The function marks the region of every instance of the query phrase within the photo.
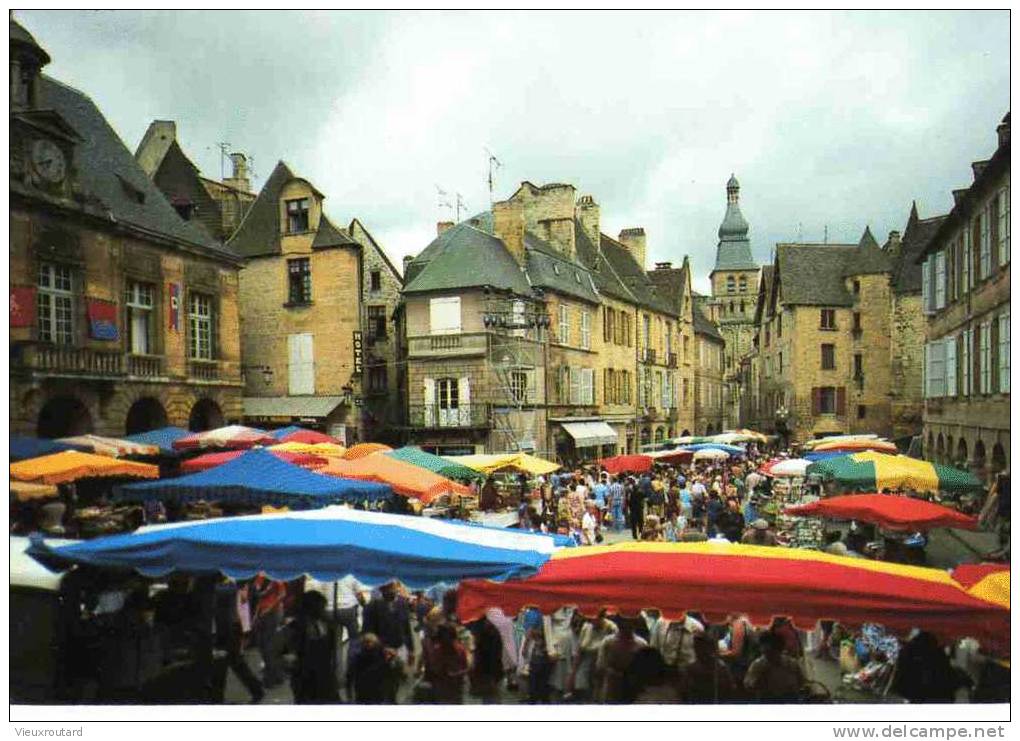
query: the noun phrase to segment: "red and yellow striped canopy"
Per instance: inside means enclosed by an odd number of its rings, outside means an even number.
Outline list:
[[[733,544],[699,543],[628,543],[611,546],[598,546],[557,550],[535,577],[515,582],[466,581],[461,584],[458,612],[464,621],[480,617],[488,607],[500,607],[509,615],[531,605],[547,613],[571,604],[590,616],[602,609],[631,616],[646,608],[658,608],[666,618],[677,618],[688,610],[702,612],[709,621],[720,622],[730,613],[746,613],[755,624],[766,625],[776,616],[790,617],[800,628],[809,629],[820,619],[832,619],[851,626],[873,621],[902,634],[917,626],[948,639],[969,636],[996,650],[1008,653],[1010,627],[1008,570],[986,574],[967,585],[941,570],[844,557],[807,550]]]

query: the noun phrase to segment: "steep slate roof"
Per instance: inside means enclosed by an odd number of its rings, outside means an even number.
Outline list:
[[[700,302],[695,300],[693,308],[693,327],[695,334],[699,334],[708,336],[720,342],[725,342],[717,327],[704,313]]]
[[[922,288],[922,267],[916,260],[925,250],[928,244],[935,235],[941,225],[949,216],[944,215],[923,219],[919,219],[915,202],[912,206],[911,212],[902,238],[899,257],[894,258],[893,277],[894,290],[898,293],[919,293]]]
[[[755,311],[755,324],[760,323],[767,311],[772,298],[774,267],[770,263],[762,266]]]
[[[887,273],[892,270],[892,261],[889,255],[881,249],[870,231],[870,227],[867,227],[858,245],[858,253],[845,263],[843,276]]]
[[[520,267],[500,240],[465,221],[447,230],[433,240],[408,266],[403,293],[408,294],[490,286],[524,295],[530,292],[530,284]]]
[[[39,108],[55,110],[82,137],[75,147],[75,164],[80,181],[85,191],[99,199],[114,220],[149,233],[189,244],[214,257],[235,258],[232,251],[218,244],[197,224],[183,220],[152,181],[145,175],[131,153],[92,100],[85,94],[40,73],[38,80]]]
[[[524,241],[526,257],[527,275],[532,285],[541,288],[548,289],[594,303],[599,301],[598,293],[591,275],[587,268],[578,262],[572,261],[556,248],[530,232],[526,232]]]
[[[669,300],[660,294],[656,284],[636,261],[628,249],[621,243],[603,234],[601,238],[602,253],[613,269],[633,295],[638,305],[659,312],[677,316],[680,308],[670,305]]]
[[[374,237],[359,219],[353,218],[347,229],[348,234],[355,235],[355,224],[362,231],[369,241],[372,246],[381,257],[393,276],[403,285],[404,279],[401,274],[396,268],[381,245],[376,241]]]
[[[638,303],[637,299],[613,268],[609,261],[602,255],[582,228],[579,222],[575,220],[575,242],[577,254],[579,261],[588,268],[599,292],[615,299],[630,303]]]
[[[357,246],[360,245],[343,230],[338,228],[329,220],[327,216],[323,213],[320,219],[319,227],[313,240],[312,247],[313,250],[337,246]]]
[[[656,286],[658,295],[660,299],[672,306],[675,312],[681,311],[681,302],[688,283],[689,261],[686,256],[681,268],[661,268],[647,272],[648,277]]]
[[[789,305],[851,306],[853,301],[845,286],[843,278],[848,260],[858,253],[858,245],[816,244],[785,244],[777,244],[776,257],[776,268],[782,287],[783,303]]]

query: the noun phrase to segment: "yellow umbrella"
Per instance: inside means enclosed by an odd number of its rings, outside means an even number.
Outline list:
[[[340,457],[346,452],[346,448],[342,445],[331,443],[315,443],[286,442],[270,446],[268,449],[272,451],[299,453],[326,456]]]
[[[559,469],[559,465],[544,459],[524,453],[512,453],[508,454],[480,454],[464,456],[445,456],[449,460],[485,474],[489,474],[505,469],[512,469],[522,471],[534,475],[540,475],[550,473]]]
[[[21,481],[10,479],[10,492],[20,501],[25,501],[57,497],[60,494],[56,486],[48,484],[40,484]]]

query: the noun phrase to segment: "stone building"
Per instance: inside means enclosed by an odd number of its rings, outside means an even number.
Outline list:
[[[969,188],[954,191],[955,206],[940,224],[918,257],[922,264],[923,309],[926,317],[924,426],[923,435],[924,454],[929,459],[969,466],[977,475],[987,478],[1010,467],[1010,123],[1008,112],[997,128],[998,147],[990,159],[971,164],[974,178]]]
[[[685,255],[681,267],[675,269],[671,262],[656,263],[655,269],[648,272],[649,278],[654,282],[665,305],[678,315],[676,335],[676,345],[671,352],[676,356],[669,364],[677,367],[674,414],[667,429],[667,438],[692,435],[697,426],[695,418],[695,401],[696,347],[694,305],[690,259]]]
[[[726,185],[727,209],[719,228],[716,258],[710,277],[712,288],[711,300],[707,308],[710,319],[716,324],[724,342],[724,426],[728,429],[737,428],[740,416],[740,386],[739,373],[741,358],[751,350],[755,332],[754,323],[755,301],[758,289],[759,269],[753,258],[750,242],[748,238],[749,226],[740,209],[739,202],[740,184],[732,174]]]
[[[10,20],[10,419],[12,432],[51,438],[90,432],[121,436],[172,424],[201,430],[241,420],[240,353],[238,338],[238,259],[196,224],[185,221],[147,177],[94,103],[83,93],[40,73],[50,58],[23,27]]]
[[[358,401],[362,396],[364,353],[362,330],[362,244],[333,224],[324,212],[324,196],[309,181],[294,174],[282,161],[274,169],[227,246],[246,261],[240,273],[241,344],[244,361],[244,418],[249,423],[267,428],[297,423],[324,431],[350,443],[363,439]]]
[[[696,354],[694,366],[694,435],[718,434],[724,430],[726,419],[726,377],[725,365],[726,341],[719,328],[706,313],[712,308],[712,298],[695,294],[693,314],[693,329],[696,347]]]
[[[232,176],[221,182],[204,177],[184,152],[177,139],[177,129],[175,121],[157,120],[150,124],[135,153],[135,158],[145,173],[164,194],[182,218],[200,225],[210,237],[224,244],[237,228],[256,196],[251,192],[245,155],[237,152],[231,154]]]
[[[397,445],[401,439],[400,429],[404,424],[405,401],[403,395],[405,366],[399,361],[402,357],[401,337],[393,317],[401,300],[402,277],[374,237],[358,219],[352,219],[347,231],[362,247],[362,309],[364,368],[362,418],[365,438],[369,440]]]
[[[758,408],[750,413],[763,429],[797,441],[841,433],[877,433],[889,437],[908,430],[909,420],[916,418],[918,403],[916,388],[919,380],[903,360],[899,345],[917,344],[916,327],[903,317],[908,310],[911,281],[902,244],[894,232],[883,249],[867,228],[858,244],[777,244],[775,264],[763,272],[769,282],[759,290],[755,317],[757,332],[755,347],[758,369],[757,385],[749,388]],[[908,252],[916,239],[912,233]],[[901,388],[893,389],[894,377]]]
[[[616,241],[601,233],[599,205],[589,195],[577,199],[574,186],[561,184],[538,186],[525,182],[508,200],[494,204],[492,210],[458,224],[440,224],[437,239],[406,265],[402,313],[406,327],[409,440],[440,452],[531,450],[568,461],[636,451],[643,438],[665,437],[676,424],[674,408],[679,374],[674,349],[679,344],[680,312],[669,307],[644,269],[645,245],[643,229],[625,230]]]

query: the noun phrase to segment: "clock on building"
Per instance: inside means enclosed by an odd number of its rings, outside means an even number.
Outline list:
[[[31,160],[32,168],[41,179],[48,183],[55,184],[62,182],[66,175],[66,160],[63,150],[49,139],[38,139],[32,144],[31,153]]]

